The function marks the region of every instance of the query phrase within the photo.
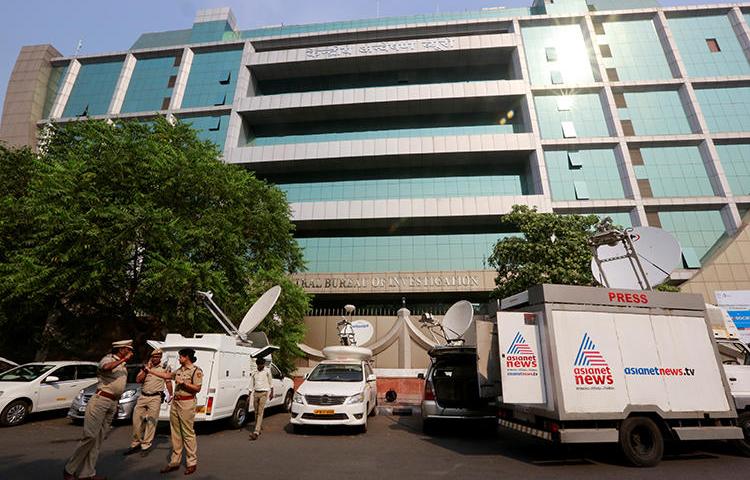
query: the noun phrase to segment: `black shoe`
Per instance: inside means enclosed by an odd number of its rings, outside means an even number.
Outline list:
[[[141,446],[139,445],[137,446],[135,446],[131,447],[123,453],[124,456],[128,456],[133,454],[139,451],[141,451]]]
[[[142,457],[147,457],[151,451],[151,448],[147,449],[142,449],[140,455]]]

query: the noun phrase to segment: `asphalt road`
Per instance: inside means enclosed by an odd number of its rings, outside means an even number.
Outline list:
[[[266,480],[287,479],[367,479],[436,478],[469,479],[584,478],[609,479],[619,478],[660,479],[750,478],[750,459],[735,455],[731,447],[722,443],[669,447],[664,461],[653,469],[636,469],[623,465],[615,449],[609,446],[558,448],[503,429],[497,434],[481,434],[474,426],[450,425],[434,436],[423,435],[419,418],[381,416],[370,419],[370,429],[365,435],[337,429],[293,434],[287,415],[281,412],[269,415],[264,425],[264,433],[258,441],[249,442],[247,429],[230,430],[204,424],[199,431],[198,446],[199,464],[194,479],[262,478]],[[64,462],[74,449],[81,429],[60,416],[34,416],[29,423],[15,428],[0,429],[0,479],[60,479]],[[111,479],[150,479],[185,478],[180,471],[165,475],[157,473],[167,462],[169,446],[168,430],[160,427],[153,452],[143,459],[138,455],[123,457],[122,452],[128,447],[131,430],[129,425],[114,427],[105,441],[96,472]]]

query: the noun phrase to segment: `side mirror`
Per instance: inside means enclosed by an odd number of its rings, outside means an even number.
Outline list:
[[[306,379],[308,378],[309,374],[310,373],[305,373],[303,377],[303,379],[307,380]]]
[[[50,375],[51,376],[46,377],[44,381],[46,383],[54,383],[60,381],[59,377]]]
[[[418,373],[417,378],[424,381],[425,377],[424,373]]]
[[[367,376],[367,382],[376,381],[376,376],[375,374],[371,374]]]

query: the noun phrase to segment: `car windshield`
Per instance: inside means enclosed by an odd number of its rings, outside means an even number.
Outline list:
[[[363,380],[362,364],[319,364],[308,376],[307,380],[312,381],[343,382],[358,382]]]
[[[6,372],[0,374],[0,381],[12,381],[29,382],[34,380],[54,367],[54,365],[43,365],[36,364],[32,365],[25,365],[14,368]]]

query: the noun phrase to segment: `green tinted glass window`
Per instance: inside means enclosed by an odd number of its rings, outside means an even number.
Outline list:
[[[709,251],[725,234],[725,228],[719,211],[710,210],[708,211],[687,211],[659,212],[658,215],[662,228],[672,233],[678,240],[684,250],[691,249],[699,259],[703,258]]]
[[[590,83],[594,81],[589,53],[585,43],[582,31],[578,24],[571,25],[541,26],[522,27],[522,34],[527,64],[531,83],[535,85],[549,85],[558,83],[575,84]],[[550,48],[554,48],[555,54],[552,61],[549,57]]]
[[[716,145],[716,149],[732,192],[735,195],[750,195],[750,144],[739,144],[737,145]]]
[[[67,65],[63,66],[53,67],[51,71],[49,81],[48,81],[42,118],[48,118],[57,96],[68,69]]]
[[[658,37],[653,21],[649,19],[617,22],[604,22],[603,27],[606,35],[600,37],[600,43],[606,42],[612,52],[612,56],[603,59],[606,68],[616,68],[620,81],[656,80],[661,79],[671,79],[672,75],[667,59]]]
[[[202,140],[208,140],[216,144],[221,152],[223,151],[226,138],[229,119],[229,115],[220,115],[218,116],[186,117],[179,119],[184,123],[189,124],[197,131],[198,137]]]
[[[562,122],[572,122],[576,133],[578,137],[601,137],[610,135],[604,115],[599,95],[595,93],[559,96],[549,95],[535,95],[534,99],[537,117],[542,138],[557,139],[564,137],[563,133]]]
[[[174,66],[175,56],[170,57],[138,59],[135,65],[121,110],[122,113],[161,110],[165,98],[171,97],[173,88],[169,86],[171,76],[176,76],[179,67]]]
[[[107,113],[123,64],[122,60],[105,62],[82,64],[79,71],[64,110],[63,116],[68,117],[101,115]]]
[[[303,248],[308,271],[313,273],[332,272],[377,272],[474,270],[487,268],[486,260],[497,240],[511,234],[491,233],[476,234],[391,236],[301,238],[297,240]]]
[[[709,16],[669,18],[668,23],[688,74],[692,77],[726,76],[733,75],[745,75],[750,74],[750,66],[743,52],[742,47],[735,34],[728,16],[724,15],[713,15]],[[706,40],[716,40],[718,51],[714,51]]]
[[[229,51],[209,52],[197,52],[193,58],[182,104],[182,108],[226,105],[232,105],[242,54],[242,50],[233,50]]]
[[[644,148],[640,149],[644,164],[634,166],[635,173],[638,180],[647,180],[654,197],[675,197],[710,196],[714,194],[699,148],[691,146],[684,147],[670,147]]]
[[[694,90],[700,106],[710,132],[750,132],[750,126],[750,91],[750,87],[736,87],[734,88],[703,88]]]
[[[602,149],[600,150],[584,150],[571,152],[565,151],[548,151],[544,153],[553,200],[575,200],[579,198],[576,194],[576,182],[584,182],[589,199],[605,199],[624,198],[624,192],[614,153],[611,149]]]
[[[624,96],[628,107],[619,109],[619,115],[622,120],[630,119],[636,135],[657,135],[680,134],[690,134],[692,131],[677,91],[654,91],[652,92],[639,92],[625,93]]]

